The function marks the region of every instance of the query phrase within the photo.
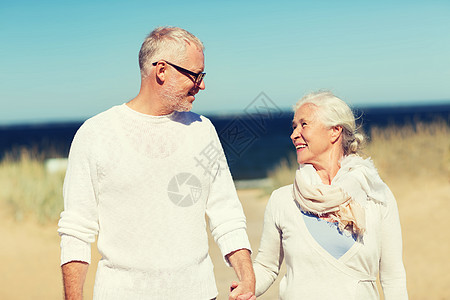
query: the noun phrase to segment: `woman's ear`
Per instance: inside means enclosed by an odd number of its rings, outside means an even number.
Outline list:
[[[333,126],[331,129],[331,133],[330,138],[332,144],[336,143],[340,138],[342,134],[342,126],[338,125],[337,126]]]

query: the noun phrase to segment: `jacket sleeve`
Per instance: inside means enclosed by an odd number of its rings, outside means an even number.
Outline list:
[[[98,223],[97,200],[98,189],[96,164],[92,148],[93,141],[92,132],[85,123],[77,132],[72,143],[69,155],[68,164],[63,188],[64,210],[61,215],[58,225],[58,232],[61,237],[61,265],[71,261],[82,261],[90,263],[91,255],[90,251],[91,243],[95,241],[95,237],[98,232]]]
[[[381,248],[380,267],[380,280],[385,299],[389,300],[408,299],[406,284],[406,275],[402,257],[402,237],[398,210],[396,201],[391,191],[387,187],[387,204],[382,216]]]
[[[254,268],[256,279],[256,291],[255,293],[257,297],[264,293],[273,283],[276,279],[279,273],[284,256],[282,244],[282,233],[277,225],[274,208],[277,208],[274,204],[276,198],[273,193],[266,207],[264,218],[263,229],[258,253],[254,262]]]
[[[246,230],[246,220],[241,203],[238,198],[234,183],[218,136],[212,124],[210,134],[214,146],[218,152],[218,156],[211,168],[211,182],[206,209],[206,213],[209,219],[209,225],[212,236],[220,249],[227,265],[230,265],[225,256],[234,251],[241,249],[247,249],[251,251],[250,245]]]

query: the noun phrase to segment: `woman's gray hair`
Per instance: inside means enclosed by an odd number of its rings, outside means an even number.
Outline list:
[[[332,93],[328,91],[318,91],[306,95],[295,104],[293,108],[295,113],[303,104],[309,103],[318,107],[316,115],[323,124],[329,128],[336,126],[342,126],[342,144],[344,152],[344,155],[348,155],[358,153],[361,149],[365,140],[364,135],[357,132],[354,114],[348,105],[342,100],[337,97]]]
[[[168,60],[176,58],[175,64],[186,60],[186,44],[193,44],[199,49],[203,51],[204,47],[201,41],[191,33],[183,29],[176,27],[159,27],[155,29],[147,36],[142,45],[139,54],[139,63],[142,79],[148,76],[150,72],[151,64],[162,59]]]

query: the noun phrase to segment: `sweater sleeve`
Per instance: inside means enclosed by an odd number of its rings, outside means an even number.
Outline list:
[[[90,249],[91,243],[95,241],[95,237],[98,232],[97,193],[97,173],[95,161],[93,157],[92,148],[93,139],[92,134],[88,127],[85,123],[77,132],[72,143],[69,155],[68,164],[63,188],[64,206],[64,210],[61,215],[58,225],[59,227],[58,232],[61,237],[61,265],[71,261],[82,261],[90,263],[91,256]]]
[[[246,219],[233,182],[220,141],[212,124],[211,125],[211,136],[213,144],[219,152],[218,158],[211,168],[211,184],[207,202],[206,212],[209,219],[209,225],[212,236],[220,249],[227,265],[230,265],[225,256],[234,251],[242,249],[247,249],[251,251],[250,245],[246,231]]]
[[[263,229],[258,253],[254,262],[254,268],[256,279],[256,291],[255,293],[257,297],[263,294],[271,286],[278,276],[284,256],[282,244],[282,233],[278,226],[274,216],[274,201],[275,197],[273,193],[266,207],[264,218]]]
[[[387,205],[382,216],[382,233],[380,265],[380,280],[385,299],[388,300],[408,299],[406,284],[406,276],[402,258],[402,239],[399,215],[396,201],[391,191],[387,187]]]

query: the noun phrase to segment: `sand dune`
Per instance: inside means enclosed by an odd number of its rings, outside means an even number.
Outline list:
[[[404,240],[404,260],[407,272],[408,288],[410,299],[450,299],[450,260],[447,256],[450,252],[450,232],[448,228],[448,212],[450,212],[450,183],[444,178],[430,181],[419,180],[408,182],[391,180],[389,184],[397,198],[399,206]],[[59,238],[56,232],[56,224],[40,225],[31,220],[14,221],[4,206],[0,209],[0,233],[2,240],[0,251],[0,259],[2,263],[2,272],[0,272],[0,299],[62,299],[62,284],[59,263]],[[258,247],[264,211],[268,196],[260,190],[240,190],[239,195],[248,219],[248,232],[255,253]],[[227,293],[230,282],[236,279],[233,270],[225,266],[217,246],[212,241],[210,251],[215,267],[216,280],[219,290],[219,299],[228,299]],[[95,272],[95,265],[99,258],[94,248],[93,255],[93,264],[90,268],[85,288],[85,299],[91,299]],[[278,288],[276,283],[261,299],[277,299]]]

